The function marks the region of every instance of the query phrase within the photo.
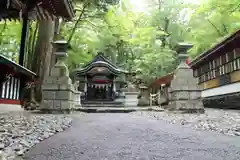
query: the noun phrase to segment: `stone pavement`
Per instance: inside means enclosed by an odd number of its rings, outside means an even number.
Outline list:
[[[12,105],[8,104],[10,105],[6,104],[0,104],[0,114],[3,113],[15,112],[19,112],[24,111],[23,107],[22,109],[20,105]]]
[[[67,130],[56,135],[38,144],[27,153],[24,158],[26,160],[162,160],[239,160],[240,156],[240,139],[236,137],[227,136],[217,133],[202,131],[196,131],[188,127],[171,124],[161,120],[156,120],[131,114],[109,113],[81,114],[75,113],[72,127]]]

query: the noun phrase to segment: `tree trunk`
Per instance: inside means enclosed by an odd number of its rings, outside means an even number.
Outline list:
[[[41,20],[43,21],[39,21],[39,26],[37,39],[35,48],[34,53],[32,64],[32,71],[39,75],[40,84],[36,86],[36,90],[35,91],[36,95],[35,96],[37,101],[40,102],[42,98],[41,93],[41,88],[42,80],[47,76],[49,76],[50,67],[51,62],[52,50],[52,45],[51,43],[53,39],[54,35],[54,22],[50,20]]]

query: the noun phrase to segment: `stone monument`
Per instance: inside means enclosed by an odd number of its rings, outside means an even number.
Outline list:
[[[150,102],[149,104],[149,96],[148,87],[144,86],[140,86],[139,89],[140,89],[140,93],[138,99],[138,104],[136,105],[141,106],[149,106]]]
[[[42,86],[43,98],[43,102],[40,108],[41,111],[43,111],[51,113],[63,113],[68,113],[72,111],[75,107],[75,103],[76,99],[75,94],[75,90],[71,80],[69,77],[69,72],[67,67],[64,61],[67,56],[67,52],[66,52],[68,45],[66,41],[55,41],[52,46],[56,48],[55,56],[56,54],[57,61],[55,65],[51,69],[50,75],[44,79]]]
[[[187,57],[187,50],[189,50],[194,45],[183,43],[179,43],[176,48],[180,62],[180,64],[177,68],[174,73],[174,76],[169,89],[169,102],[168,109],[171,110],[177,110],[189,113],[203,113],[204,109],[203,104],[201,98],[201,90],[197,84],[197,79],[193,77],[193,72],[191,68],[185,63],[185,61]]]

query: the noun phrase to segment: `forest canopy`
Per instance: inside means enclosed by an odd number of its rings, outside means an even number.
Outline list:
[[[189,51],[189,57],[194,58],[228,35],[240,28],[240,4],[239,0],[230,0],[226,1],[212,0],[201,0],[192,2],[189,0],[75,0],[74,3],[76,10],[76,16],[73,21],[67,22],[63,21],[60,26],[60,31],[57,35],[51,34],[54,30],[54,22],[31,22],[28,37],[28,43],[25,60],[26,67],[41,75],[47,74],[43,70],[49,69],[39,69],[43,66],[52,66],[44,64],[51,62],[52,49],[44,49],[39,48],[39,43],[47,43],[53,39],[64,39],[69,42],[69,46],[67,63],[70,70],[81,66],[92,59],[100,50],[115,63],[124,69],[137,72],[137,76],[147,82],[173,71],[177,64],[177,58],[174,49],[175,45],[180,42],[189,42],[195,46]],[[0,53],[15,61],[18,61],[21,31],[21,22],[0,21]],[[41,34],[46,34],[47,40],[39,40]],[[39,61],[38,67],[34,67],[35,61]],[[37,59],[36,55],[42,55]],[[45,55],[44,59],[40,57]]]

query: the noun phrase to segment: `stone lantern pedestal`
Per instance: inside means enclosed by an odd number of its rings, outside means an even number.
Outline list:
[[[197,79],[193,77],[193,72],[191,68],[185,63],[185,61],[187,57],[187,50],[191,48],[193,46],[190,44],[181,43],[177,46],[176,50],[179,56],[180,64],[177,68],[174,73],[174,77],[171,83],[169,90],[169,102],[168,109],[171,110],[179,110],[184,112],[193,113],[203,113],[204,109],[201,98],[201,90],[198,85]]]
[[[140,88],[139,86],[140,92],[138,100],[138,104],[136,105],[141,106],[149,106],[150,102],[149,101],[149,95],[148,88],[145,86],[141,86]]]
[[[52,44],[56,49],[55,56],[56,54],[57,61],[56,63],[51,70],[51,72],[49,76],[45,78],[42,85],[43,97],[43,102],[40,108],[42,112],[43,111],[52,113],[54,112],[59,113],[65,112],[69,113],[71,111],[75,108],[75,90],[71,80],[69,77],[69,72],[67,67],[64,61],[66,59],[67,55],[66,51],[68,45],[66,41],[56,41]]]

